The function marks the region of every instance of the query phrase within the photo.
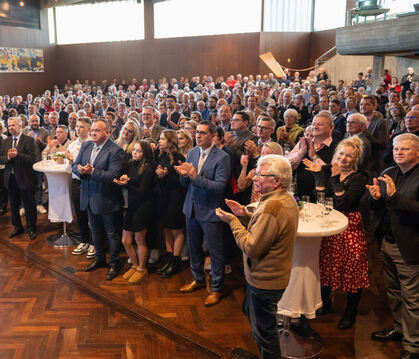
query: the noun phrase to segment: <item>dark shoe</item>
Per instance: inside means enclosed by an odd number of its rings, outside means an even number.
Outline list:
[[[347,309],[338,324],[338,328],[341,329],[348,329],[352,327],[355,321],[356,315],[357,313]]]
[[[100,262],[96,260],[90,263],[90,264],[85,267],[85,271],[87,272],[94,271],[99,268],[103,268],[106,267],[106,262]]]
[[[106,280],[108,280],[110,281],[117,277],[119,275],[120,269],[118,266],[110,266],[108,270],[106,276]]]
[[[419,353],[414,353],[403,350],[399,358],[400,359],[419,359]]]
[[[215,305],[219,303],[222,297],[222,293],[220,292],[211,292],[211,293],[206,299],[204,303],[205,306],[211,306]]]
[[[9,238],[12,238],[23,233],[24,233],[24,229],[20,227],[15,227],[13,231],[9,234]]]
[[[0,215],[4,215],[7,211],[7,208],[1,208],[0,211]]]
[[[307,321],[306,317],[301,317],[300,321],[296,323],[291,322],[290,325],[290,329],[301,337],[306,338],[315,338],[319,336],[317,332],[314,331],[311,327]]]
[[[195,281],[195,280],[188,284],[187,284],[180,288],[180,292],[185,293],[189,293],[194,291],[205,287],[205,282],[203,281]]]
[[[168,257],[166,258],[167,262],[164,265],[157,269],[156,273],[161,275],[162,274],[164,273],[171,264],[172,263],[173,255],[171,252],[168,252],[166,256]]]
[[[394,327],[389,329],[380,331],[373,332],[371,335],[371,339],[375,341],[382,341],[380,342],[393,341],[399,342],[402,340],[403,336],[402,334],[396,331]]]
[[[178,256],[173,256],[170,265],[162,272],[161,276],[162,278],[167,279],[172,277],[180,271],[181,258]]]
[[[37,236],[36,232],[34,230],[30,230],[29,235],[30,240],[34,240]]]
[[[348,329],[352,327],[355,322],[358,306],[362,292],[362,289],[360,289],[355,293],[353,293],[347,292],[347,306],[344,314],[340,321],[339,320],[338,327],[340,329]]]

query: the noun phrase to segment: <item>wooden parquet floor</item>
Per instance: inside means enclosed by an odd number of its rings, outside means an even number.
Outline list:
[[[258,353],[246,318],[241,311],[244,282],[239,263],[233,267],[233,273],[226,277],[226,295],[218,305],[208,308],[202,306],[207,293],[204,289],[188,294],[179,293],[179,288],[193,278],[186,264],[180,274],[168,280],[163,279],[152,273],[138,285],[131,285],[120,277],[111,282],[105,280],[106,268],[88,274],[82,270],[90,262],[83,256],[72,256],[71,249],[59,249],[51,247],[45,241],[48,236],[58,231],[55,225],[49,223],[45,214],[38,217],[38,238],[31,243],[25,234],[9,240],[8,233],[12,230],[9,215],[0,216],[0,358],[41,358],[154,358],[228,358],[232,348],[239,346],[253,353]],[[388,309],[380,270],[374,245],[371,245],[370,272],[371,288],[365,291],[361,300],[360,311],[354,328],[347,330],[337,330],[337,324],[344,309],[344,294],[334,294],[334,312],[309,322],[322,337],[326,347],[318,358],[370,358],[385,359],[398,357],[401,347],[398,343],[375,343],[370,340],[370,332],[391,326],[391,319]]]

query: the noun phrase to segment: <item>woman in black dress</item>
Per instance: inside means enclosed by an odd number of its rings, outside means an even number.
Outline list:
[[[347,306],[343,316],[338,325],[340,329],[350,328],[354,324],[357,313],[357,309],[363,288],[369,287],[367,250],[366,237],[360,211],[360,202],[365,190],[368,179],[367,174],[356,168],[362,155],[362,143],[358,136],[354,136],[341,141],[337,146],[331,166],[323,166],[305,159],[303,161],[309,171],[312,171],[316,180],[316,192],[324,191],[333,198],[333,204],[335,209],[344,213],[348,218],[348,227],[343,233],[322,238],[319,260],[323,307],[320,313],[327,313],[331,307],[330,291],[340,290],[347,293]]]
[[[168,255],[168,262],[156,271],[164,278],[169,278],[178,273],[180,269],[181,260],[180,255],[183,247],[184,237],[184,218],[182,210],[185,196],[185,189],[180,183],[178,174],[174,168],[174,166],[179,164],[179,161],[184,162],[186,157],[179,153],[177,132],[173,130],[164,130],[161,135],[159,142],[160,152],[157,161],[156,173],[158,178],[156,188],[158,194],[157,203],[161,222],[164,229],[166,248]]]
[[[122,277],[132,283],[138,283],[148,273],[146,266],[148,252],[146,242],[146,233],[152,219],[153,203],[152,189],[154,177],[154,157],[149,142],[142,140],[135,143],[132,153],[132,158],[126,157],[123,168],[123,175],[118,179],[114,179],[114,182],[122,186],[126,186],[128,193],[128,206],[125,217],[122,238],[122,242],[128,255],[132,262],[132,267]],[[133,234],[137,246],[136,250],[133,245]]]

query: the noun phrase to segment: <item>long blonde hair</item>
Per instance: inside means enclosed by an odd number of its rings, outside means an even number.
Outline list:
[[[125,144],[122,135],[123,130],[130,124],[133,128],[133,136],[131,140],[127,146],[125,150],[126,153],[131,154],[133,150],[133,148],[136,142],[140,140],[139,128],[135,120],[129,119],[124,125],[121,130],[117,140],[115,142],[121,146],[122,148],[124,144]]]

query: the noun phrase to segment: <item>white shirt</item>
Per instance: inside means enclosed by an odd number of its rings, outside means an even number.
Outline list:
[[[71,154],[72,155],[74,160],[76,159],[79,153],[82,143],[82,142],[80,138],[79,136],[77,139],[73,141],[69,144],[67,149]],[[77,179],[79,179],[80,178],[73,173],[72,174],[72,178]],[[86,140],[84,142],[92,139],[88,136]]]

